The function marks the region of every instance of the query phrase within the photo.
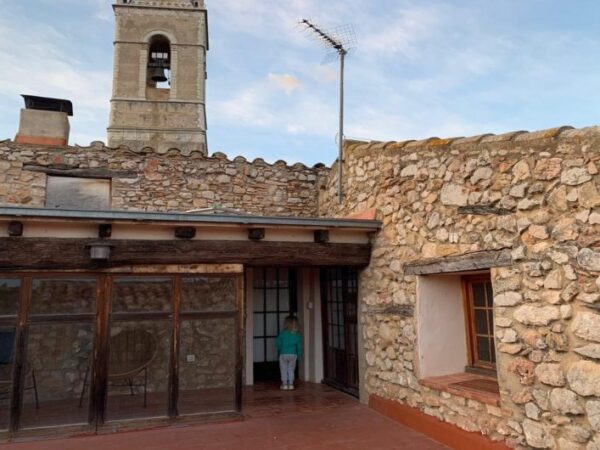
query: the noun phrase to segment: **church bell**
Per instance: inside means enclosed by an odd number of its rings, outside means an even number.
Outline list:
[[[165,69],[160,67],[154,67],[153,69],[152,67],[151,77],[152,81],[159,83],[164,82],[166,82],[168,79],[165,73]]]

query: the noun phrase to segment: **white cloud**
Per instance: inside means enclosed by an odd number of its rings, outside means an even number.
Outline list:
[[[268,73],[268,79],[281,89],[287,94],[289,95],[301,87],[299,79],[292,75],[288,74],[282,74]]]
[[[230,97],[224,100],[216,100],[211,103],[211,113],[210,118],[221,126],[232,125],[244,127],[260,128],[271,131],[292,134],[325,135],[334,133],[334,127],[336,115],[335,110],[331,107],[334,103],[325,101],[313,93],[305,93],[301,96],[291,98],[287,95],[283,98],[279,93],[281,88],[278,84],[275,89],[272,82],[273,77],[271,73],[267,78],[235,93]]]
[[[376,23],[370,23],[371,32],[362,38],[360,44],[361,51],[375,53],[379,56],[387,56],[391,57],[398,52],[406,57],[412,57],[419,52],[418,44],[436,33],[443,19],[442,6],[423,6],[419,5],[411,6],[404,5],[393,13],[377,19]]]

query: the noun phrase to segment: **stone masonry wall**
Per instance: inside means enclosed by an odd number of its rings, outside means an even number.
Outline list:
[[[344,191],[346,196],[341,206],[336,202],[337,167],[333,166],[330,178],[321,188],[321,208],[330,216],[342,216],[377,207],[384,229],[373,238],[372,264],[361,273],[360,302],[366,370],[361,379],[367,392],[402,402],[469,431],[476,431],[517,448],[600,449],[600,196],[598,192],[600,155],[600,127],[576,130],[566,127],[532,133],[522,132],[447,140],[435,138],[418,142],[367,143],[352,141],[346,143]],[[404,274],[404,263],[502,248],[511,250],[512,266],[492,269],[500,408],[424,387],[419,383],[416,320],[416,277]]]
[[[178,150],[171,150],[165,154],[159,154],[149,147],[139,151],[132,151],[125,147],[110,148],[97,141],[89,147],[68,147],[62,148],[17,144],[10,141],[0,142],[0,205],[44,207],[47,175],[39,170],[49,169],[70,170],[82,170],[112,178],[111,207],[116,210],[181,211],[218,206],[237,209],[248,213],[284,216],[317,216],[317,179],[328,170],[321,165],[309,168],[301,164],[288,165],[282,160],[271,165],[258,158],[251,162],[240,156],[231,161],[221,152],[208,157],[199,152],[184,157]]]

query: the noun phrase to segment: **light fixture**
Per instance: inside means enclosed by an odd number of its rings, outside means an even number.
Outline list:
[[[90,244],[90,258],[93,260],[107,260],[110,258],[111,246],[103,243],[96,244]]]

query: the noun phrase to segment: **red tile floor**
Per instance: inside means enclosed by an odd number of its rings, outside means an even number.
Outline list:
[[[260,385],[246,389],[244,400],[245,421],[237,421],[199,425],[182,425],[143,431],[127,432],[105,435],[9,444],[1,445],[0,449],[29,450],[92,450],[96,449],[127,450],[249,449],[365,449],[372,450],[379,449],[434,450],[447,448],[427,437],[387,418],[361,404],[354,398],[323,385],[306,383],[294,391],[280,391],[277,385]]]

